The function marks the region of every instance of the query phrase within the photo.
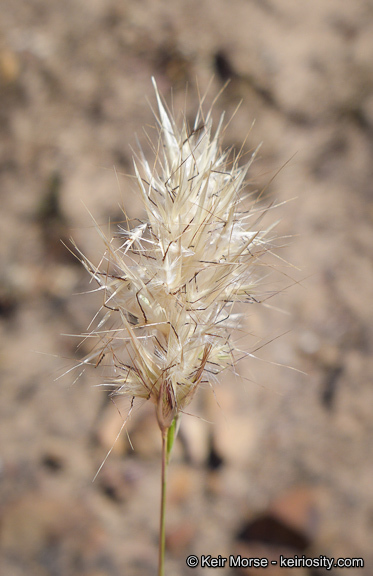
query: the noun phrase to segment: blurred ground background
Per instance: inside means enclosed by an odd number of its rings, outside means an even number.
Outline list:
[[[240,147],[247,134],[246,151],[264,142],[250,176],[255,186],[265,186],[286,162],[290,161],[270,184],[269,193],[280,203],[296,198],[278,208],[279,233],[290,236],[280,255],[301,270],[285,268],[290,283],[302,280],[270,302],[288,314],[258,307],[249,309],[248,330],[267,341],[276,338],[256,354],[265,361],[251,361],[237,366],[242,378],[227,375],[215,391],[220,409],[210,393],[202,393],[190,409],[197,417],[185,417],[170,470],[167,542],[167,575],[182,576],[192,572],[184,563],[188,553],[277,557],[278,554],[365,558],[365,569],[350,568],[348,574],[372,574],[373,501],[372,270],[373,242],[373,3],[369,0],[196,0],[167,2],[152,0],[33,0],[2,3],[0,30],[0,192],[1,196],[0,353],[1,386],[0,393],[0,576],[150,576],[156,574],[159,494],[159,438],[151,405],[135,411],[129,429],[134,451],[123,434],[95,483],[91,481],[122,425],[118,410],[95,385],[101,382],[99,371],[87,370],[75,385],[75,373],[54,380],[88,349],[76,350],[77,338],[61,336],[83,332],[101,302],[99,295],[71,296],[89,288],[87,275],[60,242],[72,235],[82,250],[97,263],[103,250],[86,208],[102,224],[120,219],[120,203],[132,218],[141,217],[141,205],[124,173],[131,173],[131,146],[136,147],[135,133],[148,152],[142,127],[155,125],[149,103],[156,104],[150,79],[153,74],[167,102],[193,119],[200,97],[213,77],[206,99],[207,109],[227,79],[232,80],[215,106],[216,118],[225,109],[229,119],[241,99],[243,103],[227,129],[225,144]],[[315,576],[324,570],[266,569],[269,575]],[[308,375],[279,367],[276,363],[292,366]],[[192,574],[205,574],[209,570],[197,568]],[[232,574],[255,574],[235,569]],[[127,408],[118,402],[122,416]]]

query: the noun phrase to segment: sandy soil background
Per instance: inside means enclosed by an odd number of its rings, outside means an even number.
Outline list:
[[[213,79],[205,101],[207,109],[227,79],[232,79],[215,106],[216,119],[224,109],[230,117],[242,99],[242,105],[227,129],[225,144],[240,147],[248,133],[245,150],[264,142],[250,176],[255,186],[270,184],[269,192],[278,202],[279,233],[289,237],[279,254],[295,267],[284,267],[290,287],[270,302],[287,314],[257,306],[249,309],[248,329],[269,344],[256,353],[262,359],[237,366],[242,377],[227,376],[215,390],[219,406],[210,392],[202,392],[190,409],[196,416],[185,417],[170,470],[167,541],[167,575],[205,574],[209,569],[189,569],[184,562],[187,554],[238,555],[276,558],[280,556],[364,557],[365,569],[351,568],[347,574],[373,574],[373,505],[372,270],[373,242],[373,3],[368,0],[175,0],[171,2],[151,0],[31,0],[15,0],[2,4],[0,30],[0,192],[1,196],[0,353],[1,386],[0,393],[0,576],[150,576],[156,574],[159,477],[159,437],[151,405],[136,410],[128,427],[134,451],[123,434],[94,484],[91,480],[115,440],[126,405],[113,405],[97,385],[102,381],[100,370],[87,370],[74,385],[75,372],[55,380],[89,349],[76,350],[77,338],[64,336],[83,332],[101,302],[99,295],[72,295],[89,289],[88,276],[60,242],[72,236],[84,252],[97,263],[103,250],[87,208],[101,224],[120,219],[120,203],[131,218],[141,217],[141,206],[125,173],[131,173],[131,147],[136,147],[135,133],[147,151],[143,127],[155,125],[149,102],[156,105],[150,79],[153,74],[166,101],[193,119],[199,98]],[[315,576],[328,572],[321,570],[267,568],[267,575]],[[226,568],[220,574],[255,574],[261,572]],[[292,366],[306,375],[276,364]]]

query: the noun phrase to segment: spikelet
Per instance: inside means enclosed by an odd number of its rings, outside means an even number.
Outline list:
[[[167,429],[173,420],[191,401],[201,383],[210,381],[233,363],[234,347],[231,336],[241,317],[234,310],[236,302],[254,303],[258,295],[259,270],[262,255],[268,250],[267,231],[259,228],[262,212],[253,201],[247,206],[249,195],[245,191],[245,177],[255,154],[245,166],[239,166],[239,158],[229,159],[229,152],[222,152],[220,145],[223,116],[213,136],[211,110],[205,119],[198,113],[193,130],[188,129],[185,119],[180,129],[166,111],[153,80],[159,110],[158,127],[159,138],[155,151],[154,167],[148,163],[141,149],[134,162],[137,185],[146,213],[142,223],[131,230],[121,226],[115,239],[106,239],[101,231],[107,250],[98,268],[82,255],[83,264],[105,293],[105,315],[94,333],[101,336],[100,347],[89,357],[98,361],[105,355],[111,357],[114,373],[111,383],[116,393],[153,400],[161,430]]]

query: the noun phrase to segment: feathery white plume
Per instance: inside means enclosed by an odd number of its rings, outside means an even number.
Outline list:
[[[110,325],[99,349],[90,358],[99,361],[105,353],[111,356],[115,372],[112,380],[117,394],[151,399],[156,406],[160,429],[167,429],[173,420],[191,401],[201,382],[209,381],[233,362],[234,345],[230,337],[240,318],[234,311],[235,302],[256,302],[260,258],[269,249],[265,237],[268,231],[258,228],[263,211],[253,202],[247,207],[248,196],[245,192],[245,177],[254,155],[246,165],[239,167],[239,157],[229,160],[229,152],[222,152],[220,146],[223,116],[213,136],[211,111],[204,120],[198,113],[193,130],[189,131],[185,119],[180,129],[166,111],[153,80],[159,111],[158,128],[159,140],[155,150],[154,167],[148,163],[141,150],[134,163],[137,185],[146,213],[143,223],[132,229],[119,228],[120,246],[114,244],[118,240],[104,238],[106,250],[100,266],[96,267],[82,255],[83,264],[105,293],[105,316],[93,333],[102,336],[102,327]]]

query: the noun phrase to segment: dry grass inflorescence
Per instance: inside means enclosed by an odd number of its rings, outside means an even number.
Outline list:
[[[134,159],[135,181],[145,209],[145,217],[132,228],[127,216],[110,238],[97,227],[105,246],[104,253],[97,266],[79,251],[82,262],[103,293],[103,305],[85,337],[97,338],[97,345],[83,363],[97,366],[103,362],[111,364],[111,375],[105,383],[113,395],[124,395],[131,398],[131,408],[136,398],[152,400],[163,439],[163,520],[161,524],[161,541],[164,529],[165,471],[179,417],[190,403],[200,385],[212,385],[222,372],[235,366],[237,360],[249,353],[238,346],[242,337],[242,311],[236,309],[238,303],[259,304],[265,298],[262,280],[271,270],[266,260],[274,245],[271,226],[264,225],[263,220],[269,207],[263,204],[261,193],[248,188],[246,176],[258,150],[253,151],[245,164],[241,152],[235,155],[232,150],[222,151],[221,142],[224,131],[224,115],[213,134],[211,109],[205,117],[201,105],[193,126],[189,126],[185,116],[180,128],[164,106],[154,81],[158,110],[157,118],[158,138],[154,144],[150,138],[154,159],[150,164],[140,147]]]

